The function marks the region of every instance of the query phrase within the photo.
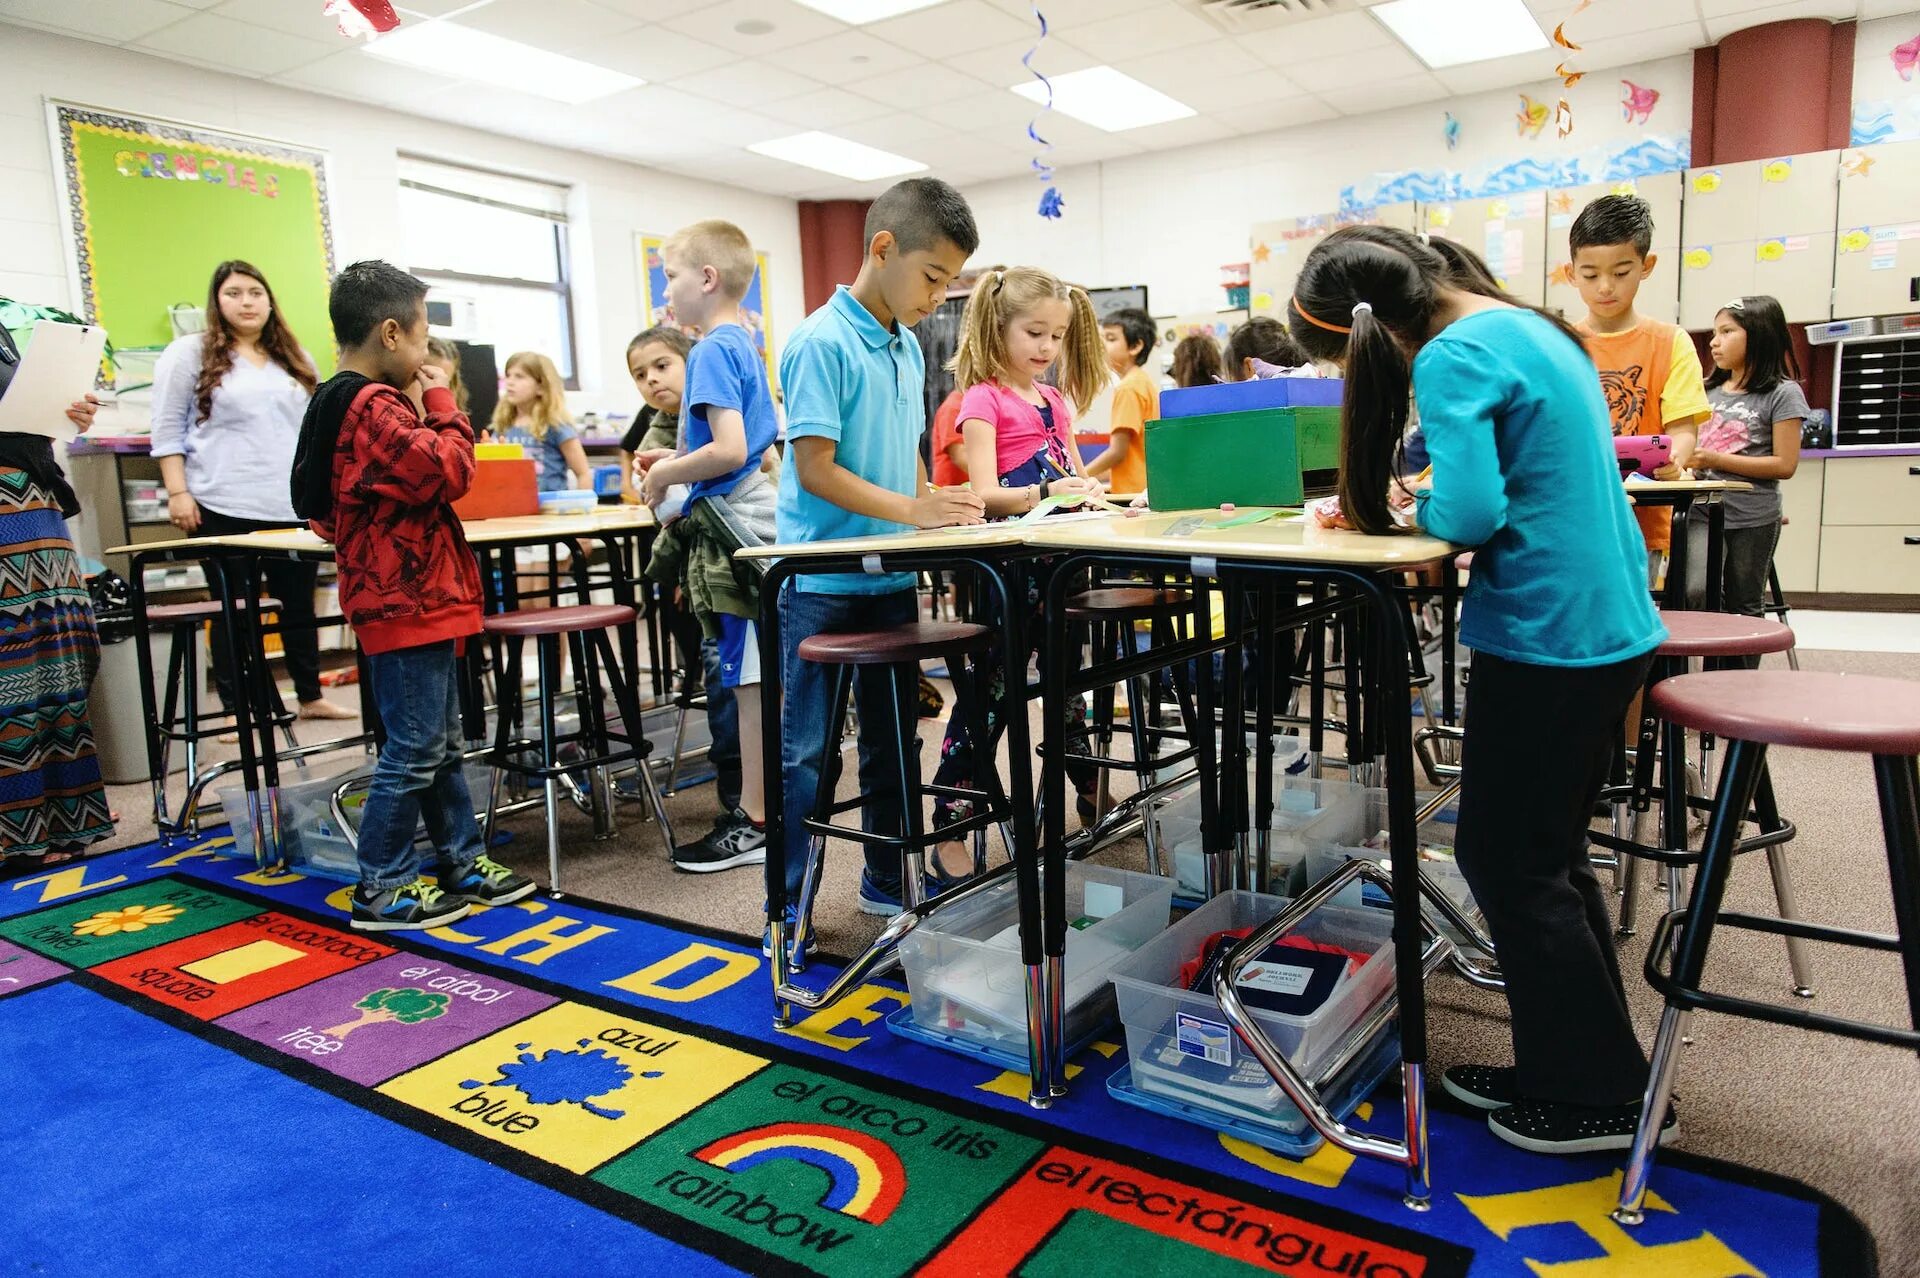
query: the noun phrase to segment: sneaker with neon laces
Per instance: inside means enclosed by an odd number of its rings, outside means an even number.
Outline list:
[[[698,841],[674,848],[671,861],[677,870],[694,873],[712,873],[742,866],[763,864],[765,860],[766,830],[764,823],[754,823],[743,810],[736,808],[722,814],[714,829]]]
[[[464,869],[442,866],[438,875],[440,886],[450,900],[467,902],[472,905],[493,906],[504,905],[519,901],[533,894],[538,886],[531,878],[520,875],[483,854]]]
[[[464,899],[454,900],[433,883],[423,878],[390,889],[371,891],[363,884],[355,889],[352,897],[350,925],[353,930],[368,931],[425,930],[446,925],[465,917],[472,906]]]

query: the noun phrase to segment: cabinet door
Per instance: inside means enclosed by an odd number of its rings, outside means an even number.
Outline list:
[[[1749,240],[1691,245],[1681,250],[1680,275],[1680,324],[1690,330],[1711,329],[1717,311],[1733,298],[1754,292],[1755,243]]]
[[[1851,148],[1839,153],[1838,224],[1842,231],[1850,227],[1901,223],[1920,214],[1920,142],[1902,142]]]
[[[1920,220],[1920,149],[1920,141],[1853,148],[1840,153],[1835,270],[1834,316],[1840,318],[1920,312]]]
[[[1802,461],[1793,477],[1780,484],[1784,521],[1774,559],[1783,592],[1811,592],[1817,589],[1825,462],[1817,458]]]
[[[1838,150],[1782,157],[1758,162],[1758,186],[1753,237],[1757,240],[1831,232],[1836,223]]]
[[[1625,182],[1556,189],[1548,192],[1548,235],[1546,307],[1558,310],[1576,322],[1586,313],[1573,282],[1568,234],[1577,215],[1595,199],[1610,194],[1637,194],[1651,205],[1655,228],[1652,250],[1657,259],[1653,274],[1642,284],[1635,306],[1641,316],[1676,323],[1679,318],[1683,173],[1675,172]]]
[[[1890,525],[1920,520],[1920,456],[1897,457],[1835,458],[1828,460],[1823,522],[1828,525]]]
[[[1683,189],[1682,243],[1692,246],[1708,246],[1753,239],[1758,235],[1759,161],[1751,161],[1688,169]]]
[[[1522,300],[1537,305],[1544,303],[1544,282],[1547,236],[1547,191],[1534,191],[1499,197],[1425,206],[1425,221],[1428,234],[1453,240],[1484,258],[1496,280]]]
[[[1818,234],[1794,234],[1763,239],[1754,245],[1752,293],[1776,297],[1790,322],[1807,323],[1831,319],[1832,271],[1835,237],[1831,231]]]
[[[1253,226],[1250,267],[1250,310],[1255,314],[1278,314],[1292,294],[1293,284],[1308,253],[1334,226],[1332,214],[1284,219]]]
[[[1819,581],[1821,593],[1899,594],[1908,595],[1920,594],[1920,524],[1903,525],[1839,526],[1828,524],[1821,532]]]

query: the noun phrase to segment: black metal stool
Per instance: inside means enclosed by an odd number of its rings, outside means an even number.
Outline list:
[[[1728,751],[1693,894],[1686,908],[1666,914],[1655,931],[1646,962],[1647,980],[1666,997],[1638,1131],[1624,1172],[1615,1221],[1640,1224],[1658,1132],[1670,1100],[1683,1026],[1692,1009],[1715,1011],[1920,1051],[1920,758],[1920,682],[1815,672],[1729,670],[1679,676],[1662,682],[1650,693],[1655,713],[1676,728],[1712,732],[1728,741]],[[1763,780],[1766,751],[1770,744],[1872,755],[1898,934],[1891,935],[1720,911],[1738,840],[1738,830]],[[1897,953],[1902,961],[1912,1029],[1854,1020],[1702,990],[1701,982],[1712,936],[1720,926]],[[1670,975],[1660,969],[1667,937],[1680,933]]]
[[[549,859],[549,891],[560,891],[558,810],[560,778],[570,771],[587,774],[599,839],[615,834],[606,771],[611,765],[632,762],[670,854],[673,844],[671,826],[646,760],[651,750],[635,694],[634,673],[620,669],[609,629],[636,621],[637,611],[630,606],[588,604],[493,614],[483,618],[483,632],[506,640],[500,667],[496,734],[487,758],[493,770],[484,834],[491,847],[503,774],[510,773],[542,783]],[[537,742],[522,737],[522,641],[530,636],[536,641],[540,735]],[[561,638],[565,638],[571,651],[578,729],[562,735],[557,724]],[[602,680],[621,716],[618,730],[609,725],[602,704]],[[582,757],[561,761],[561,748],[578,743]],[[539,761],[527,764],[518,757],[537,748]]]
[[[994,631],[980,624],[956,622],[917,622],[879,631],[817,634],[799,642],[798,658],[832,668],[827,717],[823,725],[823,763],[810,816],[802,823],[810,837],[794,931],[789,943],[796,971],[804,964],[826,839],[836,837],[871,846],[898,849],[902,862],[902,902],[910,911],[926,902],[923,856],[928,848],[1008,820],[1012,808],[999,780],[989,733],[982,663],[994,640]],[[874,800],[864,793],[844,802],[835,801],[843,767],[842,739],[857,667],[885,666],[895,736],[902,744],[898,759],[900,791],[907,829],[893,834],[833,823],[833,817],[866,809]],[[914,706],[920,661],[945,660],[976,756],[977,789],[922,783],[913,729],[917,722]],[[974,805],[972,814],[928,831],[922,805],[927,798],[967,799]],[[1023,696],[1013,701],[1011,712],[1026,713]]]
[[[199,836],[199,808],[205,787],[220,776],[238,769],[238,762],[230,761],[200,769],[199,742],[237,729],[230,709],[210,715],[201,710],[198,638],[202,626],[225,615],[225,608],[216,600],[148,606],[144,615],[148,630],[164,626],[170,633],[168,662],[158,719],[149,726],[158,763],[151,781],[156,828],[162,839]],[[263,709],[291,747],[298,747],[292,733],[293,713],[288,710],[272,678],[260,678]],[[187,791],[177,818],[169,814],[167,792],[172,746],[176,742],[184,744]],[[242,598],[236,606],[278,612],[282,604],[269,596],[254,603]],[[256,652],[252,665],[264,672],[264,652]],[[248,695],[235,671],[234,695]],[[147,652],[138,654],[146,662]]]

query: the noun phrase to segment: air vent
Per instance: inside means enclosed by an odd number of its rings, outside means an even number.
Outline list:
[[[1358,0],[1182,0],[1187,6],[1227,33],[1240,34],[1276,29],[1291,24],[1358,9]]]

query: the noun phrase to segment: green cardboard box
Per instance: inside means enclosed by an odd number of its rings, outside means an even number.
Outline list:
[[[1295,506],[1304,501],[1302,471],[1335,468],[1339,465],[1339,408],[1288,407],[1154,420],[1146,423],[1145,442],[1149,492],[1155,510],[1210,509],[1229,502],[1239,506]]]

